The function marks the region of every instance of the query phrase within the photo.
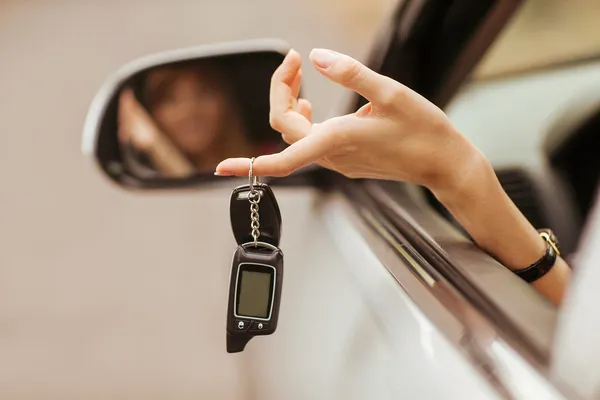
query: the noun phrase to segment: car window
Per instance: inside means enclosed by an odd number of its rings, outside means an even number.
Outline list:
[[[480,80],[554,66],[560,64],[600,57],[600,3],[596,0],[526,0],[474,71],[474,80]]]

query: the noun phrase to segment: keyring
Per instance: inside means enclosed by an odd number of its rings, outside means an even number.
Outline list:
[[[258,181],[258,177],[253,175],[253,165],[255,158],[256,157],[252,157],[250,160],[249,175],[249,185],[250,191],[251,193],[255,191],[254,186],[255,185],[259,183]]]

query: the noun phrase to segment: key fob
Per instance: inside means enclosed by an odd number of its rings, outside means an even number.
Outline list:
[[[261,195],[259,206],[260,220],[260,241],[278,247],[280,242],[282,226],[281,216],[277,201],[272,190],[267,184],[262,183],[258,183],[253,186]],[[250,192],[250,185],[242,185],[234,189],[230,198],[230,214],[232,230],[236,241],[239,245],[253,241],[252,233],[250,229],[251,220],[248,197]]]
[[[229,301],[227,320],[227,353],[235,353],[243,351],[246,345],[254,336],[273,334],[277,327],[280,305],[283,276],[283,252],[275,246],[262,242],[251,242],[238,246],[234,254],[230,276]]]

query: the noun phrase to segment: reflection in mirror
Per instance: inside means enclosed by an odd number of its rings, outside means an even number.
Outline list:
[[[139,180],[186,178],[197,175],[212,175],[217,164],[223,159],[233,157],[252,157],[279,151],[284,144],[279,134],[270,128],[268,119],[269,111],[268,97],[270,77],[284,56],[276,53],[250,53],[205,58],[154,67],[134,75],[122,86],[115,99],[116,123],[113,128],[120,155],[120,167],[126,174]]]

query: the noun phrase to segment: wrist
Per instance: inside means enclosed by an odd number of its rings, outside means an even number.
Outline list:
[[[434,194],[470,235],[477,244],[511,270],[516,270],[528,267],[542,256],[546,248],[545,242],[504,191],[490,163],[476,148],[478,154],[472,153],[469,159],[470,165],[464,164],[465,168],[444,186],[440,185],[431,190]]]
[[[441,169],[446,171],[426,186],[437,197],[440,202],[446,206],[453,204],[458,206],[467,205],[475,201],[481,201],[486,194],[497,181],[494,171],[489,161],[477,148],[461,135],[457,133],[457,144],[451,147],[453,158]],[[459,159],[455,159],[458,155]]]

